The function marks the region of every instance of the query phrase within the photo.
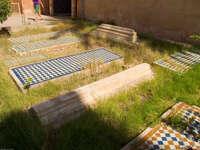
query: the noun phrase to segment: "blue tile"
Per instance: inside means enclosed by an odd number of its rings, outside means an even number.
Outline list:
[[[166,137],[162,137],[162,141],[167,141],[167,138]]]
[[[179,145],[184,146],[184,143],[182,141],[178,141]]]
[[[160,149],[159,145],[154,145],[153,148],[156,149]]]
[[[13,72],[23,85],[28,82],[27,81],[27,80],[30,76],[33,80],[34,81],[30,84],[33,85],[38,84],[45,81],[57,78],[76,72],[83,70],[83,65],[85,65],[92,62],[96,62],[98,60],[102,60],[102,63],[107,63],[118,59],[122,59],[123,57],[119,55],[109,51],[103,48],[99,48],[101,49],[93,50],[81,53],[68,56],[61,57],[41,62],[15,68],[11,69]],[[95,56],[95,60],[94,58],[93,56]]]
[[[158,141],[159,146],[160,145],[163,145],[163,142],[162,141]]]
[[[172,137],[173,142],[174,141],[177,141],[177,138],[176,137]]]

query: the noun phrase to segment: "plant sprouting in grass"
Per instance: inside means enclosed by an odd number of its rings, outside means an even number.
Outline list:
[[[176,115],[172,116],[166,120],[165,121],[166,123],[170,125],[178,131],[180,132],[185,131],[188,125],[188,122],[183,120],[183,118],[179,115]]]
[[[96,58],[96,54],[94,54],[92,60],[85,65],[84,67],[85,69],[89,69],[90,73],[91,76],[95,76],[98,72],[100,70],[100,66],[103,64],[103,60],[99,60]]]
[[[190,37],[191,39],[200,40],[200,35],[191,35]]]
[[[189,127],[193,124],[194,120],[195,122],[195,118],[194,116],[185,120],[179,115],[174,115],[176,116],[172,116],[165,120],[166,123],[174,128],[179,132],[181,132],[185,131],[190,134],[193,135],[196,140],[200,140],[200,138],[199,134],[198,134],[193,130],[194,129]]]
[[[27,83],[24,84],[24,89],[25,89],[29,90],[31,86],[31,84],[33,80],[30,76],[27,80]]]

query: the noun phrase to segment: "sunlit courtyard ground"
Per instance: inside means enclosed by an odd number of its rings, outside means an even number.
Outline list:
[[[114,150],[122,148],[125,145],[133,138],[142,132],[146,127],[155,125],[160,122],[160,117],[168,108],[181,101],[194,105],[200,106],[200,65],[197,65],[187,72],[183,74],[179,74],[152,64],[154,61],[160,58],[166,57],[178,51],[196,49],[195,46],[187,47],[157,40],[143,35],[139,35],[139,45],[127,45],[119,42],[115,42],[110,40],[92,37],[89,33],[97,29],[97,24],[88,21],[72,20],[68,20],[63,22],[51,22],[55,25],[52,29],[41,28],[31,29],[27,28],[10,36],[15,37],[56,31],[60,31],[61,35],[70,29],[74,33],[70,33],[84,40],[80,43],[72,46],[64,50],[50,51],[40,51],[39,54],[44,54],[52,58],[74,54],[101,47],[104,47],[111,51],[124,56],[124,65],[116,63],[112,63],[109,67],[101,70],[101,72],[93,72],[86,74],[75,75],[65,80],[59,80],[56,82],[49,82],[43,86],[24,94],[19,89],[8,73],[9,67],[5,64],[6,60],[27,57],[25,56],[19,56],[11,50],[12,43],[8,41],[9,36],[1,35],[0,40],[0,148],[11,148],[15,150],[79,150]],[[94,108],[92,108],[79,118],[64,126],[58,130],[42,127],[36,118],[31,117],[26,110],[31,106],[79,87],[98,80],[124,70],[130,67],[144,62],[151,64],[155,74],[155,78],[151,81],[142,84],[135,88],[117,94],[109,99],[102,101]],[[37,60],[28,63],[39,62]],[[25,65],[25,63],[16,65]]]

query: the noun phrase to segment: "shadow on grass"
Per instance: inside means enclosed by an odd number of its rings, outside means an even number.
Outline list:
[[[37,119],[30,117],[27,112],[21,111],[17,111],[17,110],[4,115],[1,121],[0,130],[0,138],[1,136],[0,143],[0,149],[4,149],[23,150],[41,150],[41,148],[45,140],[45,132],[43,128],[41,126]]]
[[[113,126],[109,121],[103,120],[101,116],[91,110],[89,110],[80,118],[76,120],[75,120],[67,125],[63,126],[60,130],[58,136],[57,134],[57,139],[56,150],[95,150],[114,150],[122,148],[126,143],[124,143],[124,141],[128,141],[127,134],[127,130],[124,128],[123,130],[123,123],[118,122],[115,124],[120,124],[121,128],[120,130],[116,127]]]
[[[10,37],[11,33],[10,35],[10,30],[12,30],[8,27],[2,27],[4,28],[0,28],[0,37],[3,37],[1,36],[6,37],[4,36],[9,37]]]
[[[148,88],[156,88],[155,92],[156,94],[155,96],[156,100],[136,106],[135,107],[131,106],[133,110],[129,112],[130,116],[127,118],[125,117],[119,121],[112,116],[113,112],[109,108],[115,109],[112,104],[107,110],[109,115],[104,115],[105,105],[101,107],[102,112],[90,110],[90,109],[83,115],[79,118],[65,125],[59,130],[46,129],[41,126],[37,119],[30,117],[28,113],[24,111],[12,111],[11,113],[5,114],[1,116],[0,135],[0,147],[7,148],[12,148],[16,150],[59,150],[80,150],[114,150],[122,148],[130,139],[130,134],[134,135],[138,134],[139,127],[146,123],[159,117],[151,117],[161,114],[160,112],[164,110],[167,105],[166,101],[161,102],[161,99],[171,100],[173,98],[177,98],[177,102],[179,95],[188,99],[187,103],[190,102],[194,104],[196,101],[199,105],[199,101],[187,96],[187,95],[195,93],[195,89],[199,89],[199,80],[197,80],[199,76],[199,67],[197,66],[196,70],[192,71],[192,70],[185,76],[177,76],[173,79],[176,83],[165,81],[169,86],[164,86],[167,84],[161,84],[161,86],[156,85]],[[133,130],[134,131],[129,131],[131,125]],[[196,83],[192,85],[192,81],[196,81]],[[133,127],[132,124],[138,124]],[[166,72],[162,71],[167,75],[164,76],[168,76]],[[182,97],[180,101],[184,101]],[[118,101],[114,101],[115,105]],[[156,110],[155,113],[151,111]],[[55,124],[57,123],[55,120]],[[126,120],[131,119],[128,121]]]
[[[35,118],[30,117],[27,112],[19,111],[14,111],[6,115],[2,121],[0,128],[0,148],[8,149],[21,150],[81,150],[107,150],[105,149],[111,150],[120,149],[124,145],[123,141],[127,141],[126,135],[126,131],[120,132],[110,124],[102,120],[100,116],[93,112],[89,110],[80,118],[75,120],[68,124],[64,126],[59,130],[55,130],[51,128],[48,129],[41,126],[39,121]]]
[[[107,150],[105,149],[112,150],[119,149],[125,144],[124,141],[127,141],[127,134],[128,134],[123,122],[117,122],[115,127],[109,120],[104,120],[102,115],[93,110],[88,108],[85,103],[83,103],[86,99],[83,98],[87,96],[87,100],[90,100],[90,96],[85,95],[80,93],[87,93],[86,89],[77,93],[73,91],[58,97],[52,99],[47,102],[43,102],[40,106],[37,104],[37,110],[41,110],[41,113],[47,115],[43,115],[43,120],[48,117],[51,122],[49,122],[52,127],[59,127],[62,125],[59,129],[55,130],[49,129],[47,133],[47,140],[44,147],[45,150],[80,150],[78,149],[85,150]],[[44,109],[41,108],[45,108],[45,113]]]
[[[101,115],[90,109],[87,109],[85,113],[81,117],[74,120],[70,123],[66,124],[61,128],[56,130],[51,127],[43,127],[40,123],[38,119],[29,113],[25,111],[18,110],[14,110],[9,113],[2,115],[3,119],[2,117],[0,128],[0,148],[4,148],[18,150],[80,150],[78,149],[85,150],[107,150],[105,149],[111,150],[120,149],[128,140],[127,136],[128,132],[125,127],[124,122],[116,122],[116,126],[112,124],[109,120],[105,120]],[[75,95],[76,99],[75,100],[75,105],[71,105],[74,98],[72,98],[76,93],[72,92],[71,95],[67,95],[68,99],[63,103],[64,100],[60,99],[52,99],[49,101],[53,101],[56,103],[50,108],[49,106],[46,110],[50,112],[46,113],[51,120],[50,115],[55,115],[54,113],[52,114],[52,108],[58,112],[59,112],[55,119],[53,121],[54,126],[59,122],[57,121],[65,122],[65,118],[67,121],[75,112],[71,113],[70,110],[75,107],[78,112],[77,107],[82,104],[80,95]],[[40,110],[44,113],[44,109]],[[84,105],[82,108],[86,108]],[[47,105],[44,106],[47,107]]]
[[[82,39],[81,43],[87,50],[90,45],[91,47],[89,40],[89,36],[92,31],[93,31],[93,27],[94,29],[96,28],[96,24],[93,23],[85,20],[73,19],[71,20],[69,20],[62,22],[65,27],[64,30],[60,29],[59,28],[60,32],[59,30],[56,35],[51,38],[51,39],[55,39],[61,37],[67,33],[71,32],[75,34],[75,35],[81,39]],[[88,31],[84,31],[84,30],[88,28]]]
[[[186,44],[184,46],[184,43],[181,44],[177,42],[177,43],[174,41],[165,41],[156,39],[153,37],[146,35],[139,35],[140,40],[142,41],[146,41],[148,46],[153,48],[151,49],[153,50],[157,50],[161,53],[165,53],[169,54],[169,55],[179,51],[188,50],[192,47],[191,46]]]

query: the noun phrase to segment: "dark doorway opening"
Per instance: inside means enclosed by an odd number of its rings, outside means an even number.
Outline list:
[[[71,0],[54,0],[54,15],[60,15],[71,16]]]

